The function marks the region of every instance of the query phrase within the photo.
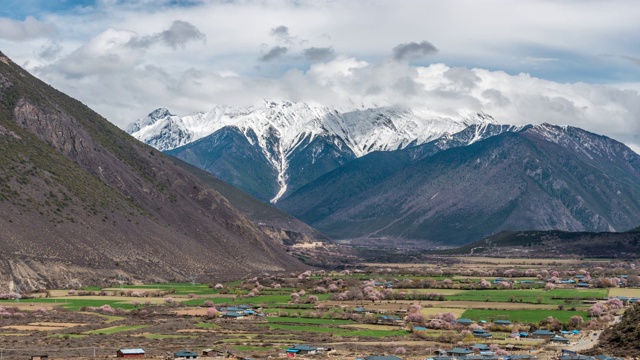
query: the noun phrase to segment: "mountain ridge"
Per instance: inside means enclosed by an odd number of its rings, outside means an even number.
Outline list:
[[[360,239],[364,243],[383,239],[418,240],[433,244],[446,242],[450,245],[470,242],[503,230],[556,229],[576,231],[602,231],[625,230],[640,223],[640,203],[636,200],[640,194],[640,157],[624,145],[611,139],[575,128],[545,124],[527,126],[498,134],[465,146],[439,149],[437,142],[382,155],[370,154],[322,176],[287,197],[278,206],[335,239]]]
[[[302,269],[303,265],[291,257],[238,211],[222,196],[192,175],[174,165],[171,158],[135,140],[84,105],[35,78],[0,53],[0,175],[3,181],[0,187],[0,234],[1,262],[0,278],[2,287],[19,284],[25,288],[63,287],[106,282],[119,276],[145,281],[187,280],[193,274],[209,279],[233,278],[256,272]]]
[[[193,149],[194,142],[229,128],[234,128],[244,135],[247,141],[261,150],[267,160],[265,164],[274,169],[279,187],[278,191],[270,195],[270,201],[275,202],[305,182],[314,179],[318,174],[374,151],[394,150],[416,145],[459,131],[473,124],[496,123],[489,115],[480,113],[460,115],[449,117],[427,110],[415,110],[398,107],[386,107],[358,110],[341,111],[327,107],[298,102],[280,101],[265,101],[260,105],[245,107],[216,106],[211,111],[190,116],[180,117],[171,114],[168,110],[161,108],[129,125],[128,132],[138,139],[163,151],[170,151],[174,156],[181,157],[182,149]],[[300,173],[300,167],[290,172],[291,160],[304,151],[308,151],[305,162],[311,170],[309,174],[303,175],[300,183],[291,178]],[[320,171],[312,166],[317,158],[322,163]],[[244,189],[261,198],[267,195]],[[324,156],[318,157],[318,152]]]

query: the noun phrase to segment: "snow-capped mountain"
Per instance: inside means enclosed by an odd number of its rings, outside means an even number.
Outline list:
[[[160,150],[177,152],[179,148],[223,131],[237,130],[251,146],[257,146],[267,162],[277,175],[277,189],[270,198],[274,203],[291,189],[291,180],[294,175],[289,170],[292,163],[298,160],[296,172],[305,171],[299,167],[322,167],[311,172],[311,177],[318,176],[352,159],[376,151],[396,150],[421,144],[459,132],[472,125],[482,126],[496,123],[491,116],[480,113],[462,113],[455,116],[448,116],[428,110],[415,110],[396,107],[386,107],[344,111],[300,102],[276,101],[265,101],[259,105],[248,107],[216,106],[210,112],[181,117],[172,114],[166,109],[158,109],[131,124],[126,130],[136,138]],[[293,184],[297,187],[313,179],[305,175],[303,181]],[[320,158],[328,156],[331,160],[326,162]],[[221,132],[216,138],[222,140]],[[205,168],[203,164],[195,165]],[[306,151],[304,156],[299,155]]]
[[[504,125],[472,126],[455,135],[403,150],[368,154],[320,177],[282,199],[277,206],[334,239],[357,239],[363,243],[387,241],[395,245],[406,239],[413,244],[418,240],[428,243],[464,244],[506,230],[620,231],[627,231],[640,223],[640,156],[623,144],[612,139],[574,127],[541,124],[516,127]]]

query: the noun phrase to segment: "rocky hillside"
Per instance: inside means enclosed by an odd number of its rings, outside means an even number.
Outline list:
[[[369,154],[323,176],[289,195],[278,206],[335,239],[357,240],[363,243],[382,242],[421,241],[426,244],[463,244],[478,240],[504,230],[510,230],[625,231],[640,224],[640,157],[624,145],[612,139],[575,128],[543,124],[500,132],[465,146],[449,147],[430,143],[400,151]]]
[[[640,303],[636,303],[625,310],[620,322],[613,326],[604,330],[600,337],[598,346],[589,352],[596,354],[606,353],[614,356],[628,358],[636,358],[640,357],[640,330]]]
[[[107,282],[121,276],[147,281],[184,280],[193,274],[202,279],[227,279],[255,272],[291,270],[303,267],[201,179],[175,164],[172,159],[130,137],[81,103],[59,92],[33,77],[0,53],[0,219],[0,286],[10,287],[19,284],[26,288]]]

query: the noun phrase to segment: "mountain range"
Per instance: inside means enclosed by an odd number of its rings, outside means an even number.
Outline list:
[[[355,244],[395,244],[406,242],[427,245],[468,243],[505,230],[624,231],[640,224],[640,157],[621,142],[577,128],[547,124],[520,126],[499,125],[488,115],[482,113],[449,117],[429,112],[389,107],[343,111],[299,103],[265,101],[262,105],[245,108],[217,107],[209,113],[180,118],[161,108],[132,124],[128,131],[140,139],[213,174],[265,201],[276,202],[276,206],[299,218],[333,239]]]
[[[263,200],[269,200],[274,203],[310,181],[357,158],[372,152],[395,150],[424,143],[442,136],[460,131],[472,124],[486,124],[495,122],[487,114],[465,114],[452,118],[426,110],[414,110],[395,107],[386,107],[347,111],[300,102],[296,103],[285,101],[265,101],[259,105],[247,107],[216,106],[211,111],[183,117],[176,116],[163,107],[129,125],[127,132],[144,142],[209,172]]]
[[[197,276],[199,281],[236,278],[250,273],[286,271],[306,268],[303,264],[286,253],[282,247],[209,185],[204,175],[198,176],[178,165],[179,161],[135,140],[80,102],[54,89],[31,75],[0,52],[0,225],[0,278],[2,287],[30,289],[108,283],[117,277],[148,282],[153,281],[185,280]]]

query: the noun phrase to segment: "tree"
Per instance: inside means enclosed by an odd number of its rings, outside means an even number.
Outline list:
[[[219,312],[215,307],[211,307],[207,309],[207,317],[212,318],[214,318],[218,316]]]
[[[491,283],[487,281],[487,280],[483,278],[483,280],[482,278],[478,284],[478,288],[482,289],[486,289],[491,288]]]
[[[568,326],[571,328],[577,329],[581,328],[584,323],[584,319],[580,316],[576,315],[570,318],[568,322]]]
[[[545,290],[551,290],[556,288],[556,285],[550,282],[547,282],[545,286]]]
[[[589,310],[589,316],[594,317],[599,317],[603,315],[607,312],[607,308],[606,307],[603,303],[599,302],[593,304]]]

